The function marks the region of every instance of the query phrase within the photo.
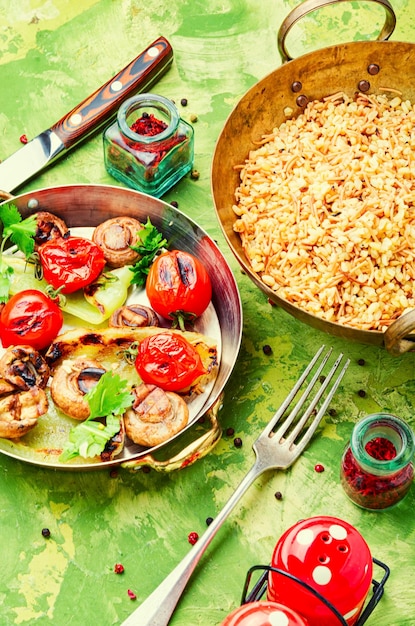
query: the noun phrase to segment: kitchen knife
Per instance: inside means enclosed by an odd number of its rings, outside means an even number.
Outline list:
[[[153,85],[170,66],[173,60],[173,52],[170,44],[163,36],[156,40],[119,73],[49,128],[30,141],[9,157],[0,163],[0,190],[10,192],[42,170],[116,116],[119,106],[134,93],[141,92]]]

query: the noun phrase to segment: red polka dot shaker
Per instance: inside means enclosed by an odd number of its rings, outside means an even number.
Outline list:
[[[242,605],[236,609],[222,622],[221,626],[309,626],[307,621],[297,613],[291,609],[278,603],[267,601],[257,601]]]
[[[354,625],[358,619],[371,586],[373,570],[371,553],[364,539],[356,529],[345,521],[334,517],[318,516],[301,521],[286,531],[277,543],[273,553],[271,566],[283,572],[278,573],[271,570],[269,574],[267,596],[268,600],[281,603],[298,612],[308,620],[309,626],[338,626],[341,622],[338,615],[350,626]]]

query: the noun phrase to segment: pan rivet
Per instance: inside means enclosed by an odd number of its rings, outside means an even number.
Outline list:
[[[30,198],[27,205],[29,209],[34,210],[38,208],[39,204],[38,200],[34,198]]]
[[[298,96],[296,100],[297,105],[301,108],[304,108],[308,103],[308,97],[303,94],[299,96]]]
[[[373,76],[379,73],[380,69],[379,65],[375,64],[370,64],[367,69],[368,73]]]
[[[299,81],[294,81],[291,86],[291,88],[294,93],[298,93],[302,88],[302,83]]]
[[[369,91],[370,87],[370,82],[366,80],[361,80],[358,84],[358,88],[361,92],[365,92]]]

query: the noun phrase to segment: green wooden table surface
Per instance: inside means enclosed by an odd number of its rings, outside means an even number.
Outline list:
[[[347,500],[339,484],[339,461],[356,419],[380,409],[400,415],[414,426],[413,401],[415,388],[414,353],[395,359],[382,348],[346,343],[305,326],[269,303],[241,272],[226,245],[215,216],[210,189],[210,168],[215,142],[232,107],[251,85],[281,64],[276,45],[278,27],[296,2],[289,0],[2,0],[0,7],[0,160],[19,148],[22,133],[30,138],[49,126],[118,71],[160,34],[170,39],[175,55],[173,67],[152,90],[177,101],[187,97],[188,106],[179,108],[185,120],[195,113],[195,166],[200,172],[199,181],[187,177],[163,197],[192,217],[217,240],[234,271],[242,297],[244,313],[243,339],[239,358],[226,390],[220,421],[225,430],[231,426],[244,445],[238,449],[225,434],[210,454],[187,468],[170,474],[137,472],[56,472],[2,456],[0,460],[0,626],[31,624],[69,626],[120,624],[187,553],[189,531],[204,532],[206,520],[220,509],[253,462],[252,443],[292,385],[299,372],[320,344],[327,343],[351,357],[350,369],[334,401],[335,415],[327,417],[317,438],[290,471],[265,475],[251,488],[218,535],[195,572],[172,619],[173,626],[216,626],[239,603],[246,571],[252,564],[269,562],[274,545],[284,530],[301,518],[321,514],[339,516],[359,528],[375,556],[392,567],[384,598],[368,623],[379,626],[410,626],[415,624],[414,487],[404,502],[390,512],[374,513],[362,511]],[[355,2],[336,7],[300,26],[292,48],[296,55],[335,42],[376,36],[384,17],[378,6]],[[20,191],[69,183],[115,183],[105,171],[101,135],[97,135],[25,186]],[[391,39],[415,42],[415,0],[392,0],[399,21]],[[115,563],[122,563],[126,571],[120,576],[113,572]],[[273,354],[265,356],[262,347],[271,344]],[[325,466],[323,474],[313,470],[317,462]],[[50,538],[42,537],[42,528],[50,528]],[[129,599],[128,588],[135,592],[137,601]]]

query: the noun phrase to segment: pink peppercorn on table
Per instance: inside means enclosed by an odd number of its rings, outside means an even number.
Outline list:
[[[157,37],[165,36],[173,46],[174,60],[170,68],[150,90],[174,101],[182,118],[194,127],[194,169],[163,196],[204,228],[219,246],[234,271],[244,308],[243,338],[238,360],[224,391],[223,405],[217,416],[224,433],[214,448],[203,458],[178,471],[161,472],[146,468],[132,472],[122,468],[89,472],[54,471],[0,454],[0,531],[3,545],[0,583],[1,625],[80,626],[91,623],[107,626],[121,624],[179,562],[232,493],[252,463],[251,446],[318,347],[324,343],[352,360],[319,432],[293,468],[284,473],[266,474],[259,478],[222,529],[196,569],[171,620],[172,626],[218,626],[240,603],[246,571],[253,565],[270,563],[274,546],[281,535],[300,519],[323,514],[344,519],[362,534],[374,556],[392,569],[384,595],[367,624],[379,626],[414,626],[415,602],[412,582],[415,576],[414,518],[415,488],[393,509],[377,512],[361,510],[348,499],[340,484],[340,461],[356,421],[369,413],[386,412],[400,416],[414,428],[415,353],[393,357],[383,348],[344,341],[308,327],[269,302],[240,271],[219,228],[210,191],[210,171],[215,142],[233,106],[251,86],[281,64],[277,48],[277,30],[296,2],[238,0],[197,2],[193,0],[118,0],[56,0],[48,3],[5,0],[0,9],[0,161],[5,159],[67,112],[117,72]],[[310,17],[296,27],[289,49],[296,55],[359,36],[375,38],[385,18],[374,6],[356,11],[355,4],[346,2]],[[105,169],[101,131],[20,188],[19,192],[75,183],[120,185]],[[415,43],[414,0],[393,2],[398,22],[391,39]]]

